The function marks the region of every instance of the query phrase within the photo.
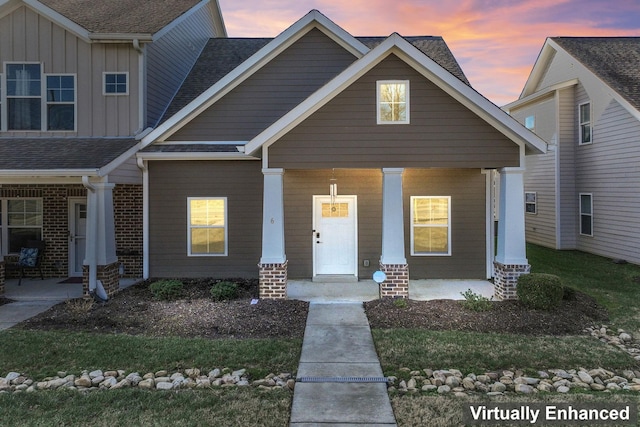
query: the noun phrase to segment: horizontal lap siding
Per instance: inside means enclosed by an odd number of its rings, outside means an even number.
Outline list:
[[[575,249],[578,230],[578,200],[576,190],[575,152],[577,147],[577,135],[576,122],[577,116],[575,96],[575,86],[560,91],[560,144],[558,149],[559,161],[559,188],[560,194],[559,225],[560,241],[557,249]]]
[[[593,193],[594,224],[592,237],[578,236],[578,249],[613,258],[619,258],[640,264],[640,215],[640,169],[638,165],[640,158],[640,122],[634,118],[616,101],[612,101],[594,125],[594,133],[593,144],[576,148],[577,183],[577,192]]]
[[[430,278],[451,279],[477,279],[486,277],[486,176],[478,170],[463,169],[449,170],[407,169],[403,177],[403,184],[405,227],[406,256],[409,264],[409,274],[412,279]],[[451,196],[451,256],[411,256],[410,225],[410,196]]]
[[[395,56],[391,55],[381,63],[272,145],[269,149],[269,165],[273,167],[306,169],[340,167],[374,168],[379,167],[438,167],[465,168],[515,166],[519,164],[518,146]],[[410,125],[376,125],[376,81],[389,79],[410,80]]]
[[[214,104],[171,137],[173,141],[225,140],[236,141],[251,139],[301,102],[353,62],[355,58],[317,29],[311,31]]]
[[[261,163],[256,161],[210,161],[170,162],[149,162],[149,257],[151,277],[258,277],[257,267],[261,254],[263,176],[261,170]],[[228,257],[187,257],[187,197],[228,197]]]

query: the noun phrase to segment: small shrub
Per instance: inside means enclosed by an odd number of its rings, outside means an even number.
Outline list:
[[[155,282],[150,285],[150,290],[157,299],[166,300],[171,300],[179,298],[182,293],[183,287],[183,283],[178,280],[160,280]]]
[[[210,291],[212,298],[217,301],[230,300],[236,298],[238,295],[238,286],[236,283],[228,281],[222,281],[214,284]]]
[[[406,299],[404,298],[397,298],[395,299],[394,299],[393,303],[395,307],[403,309],[407,307],[408,304]]]
[[[491,310],[492,306],[491,302],[491,298],[488,298],[474,292],[470,289],[460,294],[466,299],[461,304],[467,309],[479,312]]]
[[[87,316],[93,307],[94,303],[93,299],[89,298],[78,298],[74,299],[66,300],[65,305],[68,311],[75,317],[83,317]]]
[[[519,276],[516,290],[516,294],[521,303],[529,308],[535,309],[550,310],[560,305],[565,291],[559,277],[551,274],[536,274],[532,273]]]

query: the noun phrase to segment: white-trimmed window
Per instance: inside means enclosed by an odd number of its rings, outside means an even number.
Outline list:
[[[129,82],[128,72],[104,72],[103,75],[103,95],[128,95],[129,91],[128,80]]]
[[[409,96],[410,92],[409,81],[390,80],[388,81],[377,81],[377,124],[406,124],[410,123],[410,109]]]
[[[580,217],[580,235],[593,236],[593,197],[591,193],[579,193]]]
[[[591,103],[587,102],[579,105],[579,109],[578,113],[579,117],[579,145],[592,144],[592,118]]]
[[[19,253],[22,247],[25,247],[30,240],[42,240],[43,214],[43,203],[41,198],[21,198],[19,199],[8,199],[0,200],[0,235],[3,239],[2,246],[5,253]]]
[[[528,115],[525,119],[525,127],[530,130],[533,131],[535,130],[535,116],[533,115],[529,116]]]
[[[41,63],[5,63],[5,74],[1,75],[5,90],[0,95],[0,115],[3,130],[16,131],[74,131],[76,127],[76,76],[71,74],[43,74]]]
[[[528,214],[537,214],[537,193],[535,192],[525,192],[525,212]]]
[[[446,256],[451,255],[451,196],[412,196],[410,201],[411,205],[411,256]]]
[[[228,252],[227,197],[210,198],[202,197],[189,197],[187,200],[187,213],[188,217],[187,226],[188,256],[226,256]]]

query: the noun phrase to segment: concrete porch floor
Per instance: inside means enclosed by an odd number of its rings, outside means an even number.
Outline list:
[[[314,282],[310,280],[289,280],[287,286],[287,298],[313,302],[358,302],[369,301],[379,298],[378,284],[371,280],[362,280],[357,282],[343,283]],[[486,280],[457,280],[435,279],[425,279],[423,280],[410,280],[409,289],[409,298],[415,300],[451,299],[458,300],[465,299],[461,294],[469,289],[478,294],[490,298],[494,296],[494,284]]]
[[[18,279],[10,279],[5,282],[5,297],[12,300],[19,301],[56,301],[60,302],[68,299],[79,298],[83,296],[81,283],[59,283],[67,278],[45,278],[44,280],[34,277],[27,277],[22,280],[21,286],[18,286]],[[141,280],[125,278],[120,280],[120,289],[125,288]]]

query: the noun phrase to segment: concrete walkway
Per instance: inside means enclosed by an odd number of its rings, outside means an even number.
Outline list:
[[[369,325],[362,303],[315,303],[310,304],[292,406],[291,427],[299,427],[317,425],[352,426],[395,426],[396,422],[387,393],[387,387],[375,349]]]

